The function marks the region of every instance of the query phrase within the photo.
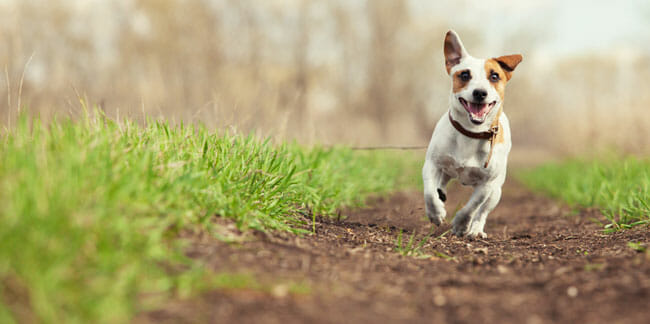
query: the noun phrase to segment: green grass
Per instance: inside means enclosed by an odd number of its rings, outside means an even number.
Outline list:
[[[609,231],[613,231],[643,224],[650,224],[650,160],[630,157],[625,159],[610,158],[598,160],[571,160],[558,163],[551,163],[523,172],[518,175],[521,180],[529,186],[552,196],[563,200],[572,206],[580,208],[587,207],[598,207],[609,221],[605,228]]]
[[[418,243],[416,237],[416,232],[413,232],[406,242],[403,236],[403,231],[401,228],[396,239],[394,251],[400,254],[400,255],[418,258],[431,258],[433,255],[428,254],[423,251],[424,245],[429,242],[432,237],[433,233],[431,231],[433,231],[433,226],[430,232],[426,235],[421,238]],[[434,255],[446,259],[450,257],[440,252],[434,251]],[[432,239],[435,241],[440,239],[450,232],[449,230]]]
[[[54,121],[47,126],[23,116],[15,127],[0,134],[0,314],[1,323],[29,321],[52,323],[127,322],[134,314],[171,296],[188,296],[207,286],[226,286],[217,274],[211,274],[197,263],[184,257],[179,232],[187,230],[214,231],[214,217],[226,217],[234,220],[240,229],[272,230],[308,233],[310,221],[299,214],[308,209],[317,214],[331,215],[342,206],[360,205],[369,194],[385,193],[416,179],[420,160],[388,152],[358,152],[344,148],[304,147],[294,144],[275,144],[248,136],[238,136],[211,132],[202,127],[182,125],[175,128],[164,122],[149,122],[145,127],[126,121],[117,123],[99,116],[74,122],[69,120]]]
[[[627,245],[630,248],[638,252],[646,252],[646,246],[639,242],[628,242]]]
[[[432,235],[431,233],[427,235],[420,239],[419,244],[415,239],[416,234],[414,231],[411,235],[408,240],[403,242],[403,230],[400,229],[397,237],[395,246],[394,251],[404,256],[410,256],[418,258],[429,258],[432,256],[423,252],[422,249]]]

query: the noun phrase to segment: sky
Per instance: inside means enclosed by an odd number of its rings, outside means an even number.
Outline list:
[[[646,0],[629,0],[613,1],[591,0],[552,0],[536,1],[530,0],[466,1],[440,1],[414,0],[412,3],[413,13],[426,20],[435,12],[447,18],[452,28],[458,26],[472,29],[481,33],[492,47],[498,48],[509,47],[502,43],[510,36],[515,36],[523,31],[535,37],[532,51],[539,53],[557,55],[574,55],[584,53],[617,50],[633,50],[650,52],[650,2]]]
[[[636,50],[650,52],[650,0],[621,0],[617,1],[593,0],[458,0],[452,1],[410,0],[411,13],[425,25],[435,22],[436,17],[444,17],[450,28],[470,29],[481,34],[485,41],[485,51],[508,49],[510,37],[535,37],[528,45],[528,50],[537,53],[557,55],[572,55],[577,53],[610,51],[614,49],[630,51]],[[60,0],[76,8],[80,14],[97,16],[92,20],[98,22],[97,26],[90,26],[98,36],[107,37],[106,31],[112,27],[113,16],[109,18],[103,4],[108,4],[102,0]],[[290,7],[298,4],[299,0],[258,0],[271,2],[278,7]],[[20,0],[0,0],[0,6],[20,2]],[[364,6],[365,0],[349,2],[353,6]],[[132,0],[115,0],[128,7]],[[36,3],[50,0],[31,0]],[[224,0],[206,0],[220,3]]]

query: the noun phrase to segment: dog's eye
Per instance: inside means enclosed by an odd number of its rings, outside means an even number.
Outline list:
[[[494,72],[493,71],[490,75],[490,81],[493,82],[498,82],[500,79],[500,77],[498,73]]]
[[[459,74],[459,78],[463,81],[467,82],[468,81],[471,79],[471,75],[469,71],[464,71]]]

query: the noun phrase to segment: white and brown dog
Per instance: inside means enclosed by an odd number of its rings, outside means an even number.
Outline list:
[[[458,236],[464,236],[486,238],[484,228],[487,216],[497,205],[501,196],[501,189],[506,177],[507,158],[511,148],[511,143],[509,122],[503,111],[504,92],[506,85],[516,67],[522,60],[522,55],[510,55],[487,59],[474,58],[468,54],[455,31],[448,31],[444,43],[444,52],[446,69],[452,80],[452,88],[448,112],[438,121],[429,144],[423,169],[424,192],[426,215],[435,225],[440,225],[446,215],[444,204],[446,197],[446,185],[453,178],[457,178],[463,185],[472,186],[474,191],[466,205],[458,211],[452,222],[452,232]]]

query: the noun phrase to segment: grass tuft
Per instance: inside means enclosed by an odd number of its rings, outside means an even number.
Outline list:
[[[581,160],[571,160],[559,163],[551,163],[519,173],[518,177],[526,184],[533,188],[560,199],[575,207],[598,207],[610,222],[605,227],[607,231],[614,231],[644,224],[650,224],[650,160],[630,157],[625,159]]]
[[[124,322],[151,303],[159,302],[172,295],[187,296],[212,283],[217,286],[246,285],[246,280],[234,276],[216,277],[183,255],[183,241],[178,239],[180,232],[195,229],[214,232],[214,217],[231,218],[241,230],[307,232],[310,220],[300,215],[299,211],[310,210],[315,214],[332,215],[339,207],[360,205],[368,195],[387,192],[416,178],[419,160],[384,152],[356,152],[346,148],[305,147],[295,144],[272,144],[269,140],[261,141],[254,137],[214,133],[201,126],[187,125],[173,126],[165,122],[150,122],[144,127],[128,121],[118,123],[98,115],[78,121],[58,120],[47,125],[22,115],[14,129],[0,133],[0,306],[0,322],[49,322],[53,323]]]
[[[403,231],[404,230],[400,229],[396,241],[394,250],[401,255],[406,256],[410,256],[418,258],[429,258],[432,256],[425,253],[421,250],[431,237],[432,233],[429,234],[424,237],[417,243],[415,239],[416,233],[411,234],[407,242],[403,242]]]

